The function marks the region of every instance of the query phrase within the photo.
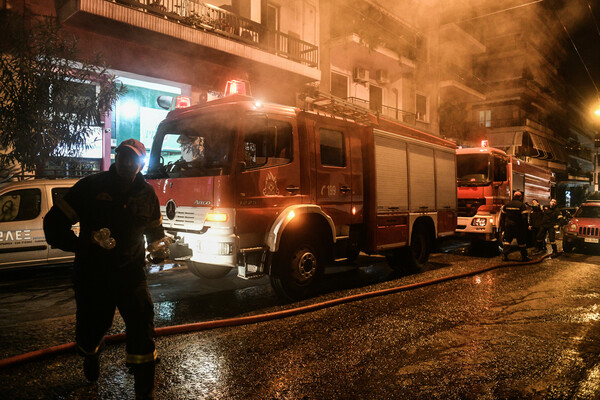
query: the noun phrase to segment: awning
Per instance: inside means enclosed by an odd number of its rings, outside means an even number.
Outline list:
[[[558,143],[553,141],[549,141],[552,151],[553,159],[557,160],[557,161],[566,163],[568,162],[568,158],[566,153],[564,150],[562,145]]]
[[[511,146],[522,146],[523,132],[521,131],[516,132],[509,132],[493,133],[488,135],[488,139],[490,147],[501,148],[507,148]]]
[[[542,153],[540,154],[540,158],[550,158],[552,154],[552,150],[546,138],[541,137],[534,134],[529,133],[534,149],[535,149]]]

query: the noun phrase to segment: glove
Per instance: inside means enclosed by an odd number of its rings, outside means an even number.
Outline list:
[[[559,228],[559,225],[554,225],[554,228],[557,229]]]
[[[150,244],[147,249],[149,253],[147,258],[149,262],[156,263],[161,263],[170,256],[170,251],[169,247],[173,242],[173,238],[166,236],[161,239],[155,241]]]
[[[102,228],[98,231],[92,231],[92,242],[107,250],[113,249],[116,245],[115,239],[111,237],[111,231],[107,228]]]

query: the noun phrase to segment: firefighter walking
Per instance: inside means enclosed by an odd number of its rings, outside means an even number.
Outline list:
[[[76,253],[73,278],[76,304],[76,341],[79,351],[84,357],[83,369],[85,377],[92,382],[98,380],[100,372],[99,358],[103,337],[112,324],[116,307],[126,323],[126,335],[127,365],[134,374],[136,399],[153,399],[156,352],[153,339],[154,327],[154,312],[145,274],[145,252],[143,234],[149,243],[156,243],[164,238],[164,233],[158,199],[152,187],[146,183],[141,172],[146,151],[142,143],[134,139],[127,139],[116,150],[116,161],[109,170],[84,178],[77,182],[65,196],[53,206],[44,219],[44,229],[49,245]],[[71,229],[75,222],[80,222],[80,233],[77,237]],[[166,256],[164,247],[154,253],[157,257]]]
[[[548,240],[552,248],[552,255],[554,256],[558,254],[557,246],[555,241],[556,229],[558,229],[560,225],[564,223],[564,218],[557,204],[557,199],[551,199],[549,206],[545,206],[543,209],[542,225],[537,237],[538,246],[542,251],[546,251],[546,246],[543,244],[547,234]]]
[[[513,194],[513,199],[504,205],[501,210],[500,221],[500,225],[503,229],[504,233],[503,242],[502,261],[508,261],[508,256],[512,240],[516,238],[519,248],[521,256],[521,261],[529,261],[527,253],[526,241],[528,226],[528,211],[524,203],[522,202],[523,196],[521,192],[518,191]]]

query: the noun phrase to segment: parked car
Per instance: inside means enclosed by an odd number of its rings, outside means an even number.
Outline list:
[[[594,247],[600,250],[600,200],[588,200],[580,206],[568,224],[563,241],[563,251],[568,252],[572,251],[576,248],[584,247]]]
[[[0,269],[5,269],[29,266],[55,264],[72,262],[75,254],[52,248],[47,244],[43,230],[43,218],[54,203],[63,196],[76,183],[77,179],[40,179],[15,182],[0,183]],[[77,235],[79,228],[77,224],[73,229]]]

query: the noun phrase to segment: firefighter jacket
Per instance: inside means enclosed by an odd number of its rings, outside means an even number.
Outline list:
[[[529,224],[534,227],[538,228],[542,226],[543,214],[544,216],[542,207],[539,203],[537,206],[531,205],[531,211],[529,217]]]
[[[145,265],[145,248],[143,234],[149,243],[164,238],[164,233],[158,199],[152,187],[146,183],[142,174],[138,173],[130,187],[125,191],[119,186],[115,165],[112,165],[109,170],[82,179],[75,184],[64,197],[53,206],[44,219],[44,230],[47,241],[51,246],[75,253],[75,269],[92,267],[125,270],[135,269],[142,272]],[[117,245],[108,251],[92,240],[93,232],[108,228]],[[70,227],[77,222],[81,223],[79,237],[74,234]]]
[[[564,219],[560,210],[558,206],[553,207],[553,208],[545,206],[543,209],[543,213],[542,226],[545,228],[551,228],[558,225],[563,223]]]
[[[518,228],[523,227],[527,227],[528,212],[526,207],[524,203],[518,200],[513,199],[504,205],[501,210],[500,221],[500,226],[504,228],[509,226]]]

